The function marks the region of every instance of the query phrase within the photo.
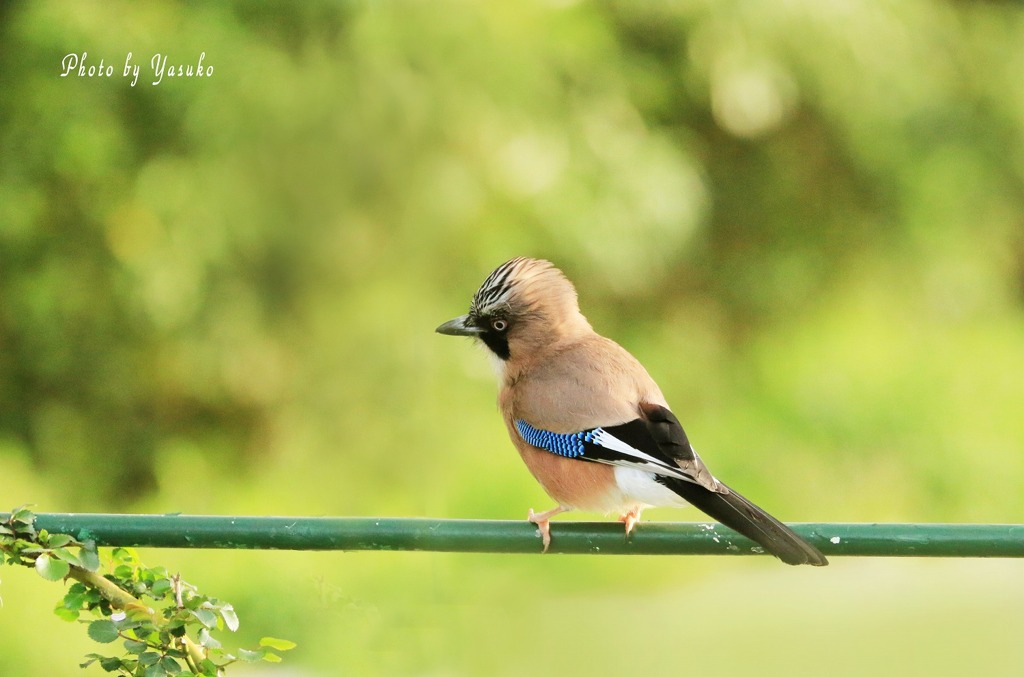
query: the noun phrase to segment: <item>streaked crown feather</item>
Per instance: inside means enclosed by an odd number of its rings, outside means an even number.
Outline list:
[[[473,297],[469,313],[476,316],[486,316],[500,310],[518,314],[550,306],[563,312],[578,311],[576,292],[571,282],[549,261],[524,257],[517,257],[502,264],[487,277]]]

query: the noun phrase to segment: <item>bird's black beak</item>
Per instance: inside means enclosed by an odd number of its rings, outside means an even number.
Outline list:
[[[463,315],[444,323],[436,328],[436,332],[444,335],[461,336],[469,336],[473,337],[478,336],[481,332],[480,328],[471,323],[469,315]]]

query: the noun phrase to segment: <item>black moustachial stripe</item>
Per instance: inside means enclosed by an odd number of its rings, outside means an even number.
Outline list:
[[[492,330],[486,330],[479,335],[480,340],[498,357],[503,360],[508,360],[510,357],[510,351],[507,336],[504,332],[500,333]]]

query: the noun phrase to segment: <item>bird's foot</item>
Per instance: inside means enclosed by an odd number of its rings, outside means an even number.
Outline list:
[[[531,508],[528,512],[528,521],[537,525],[542,538],[543,548],[542,552],[545,553],[548,551],[551,541],[549,521],[551,517],[560,513],[569,510],[561,505],[538,514]]]
[[[631,534],[640,520],[641,508],[636,508],[629,511],[619,517],[619,521],[624,523],[627,537]]]

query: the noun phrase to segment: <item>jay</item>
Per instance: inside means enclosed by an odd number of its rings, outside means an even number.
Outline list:
[[[575,288],[559,269],[545,260],[519,257],[502,264],[488,276],[473,297],[469,313],[438,326],[437,333],[478,338],[496,359],[500,377],[499,407],[512,441],[532,475],[557,505],[539,514],[530,509],[528,519],[539,528],[545,552],[550,544],[550,517],[572,510],[619,514],[629,536],[646,507],[683,506],[690,504],[754,541],[787,564],[827,565],[826,557],[783,524],[716,478],[697,454],[654,380],[633,356],[616,343],[596,333],[580,311]]]

